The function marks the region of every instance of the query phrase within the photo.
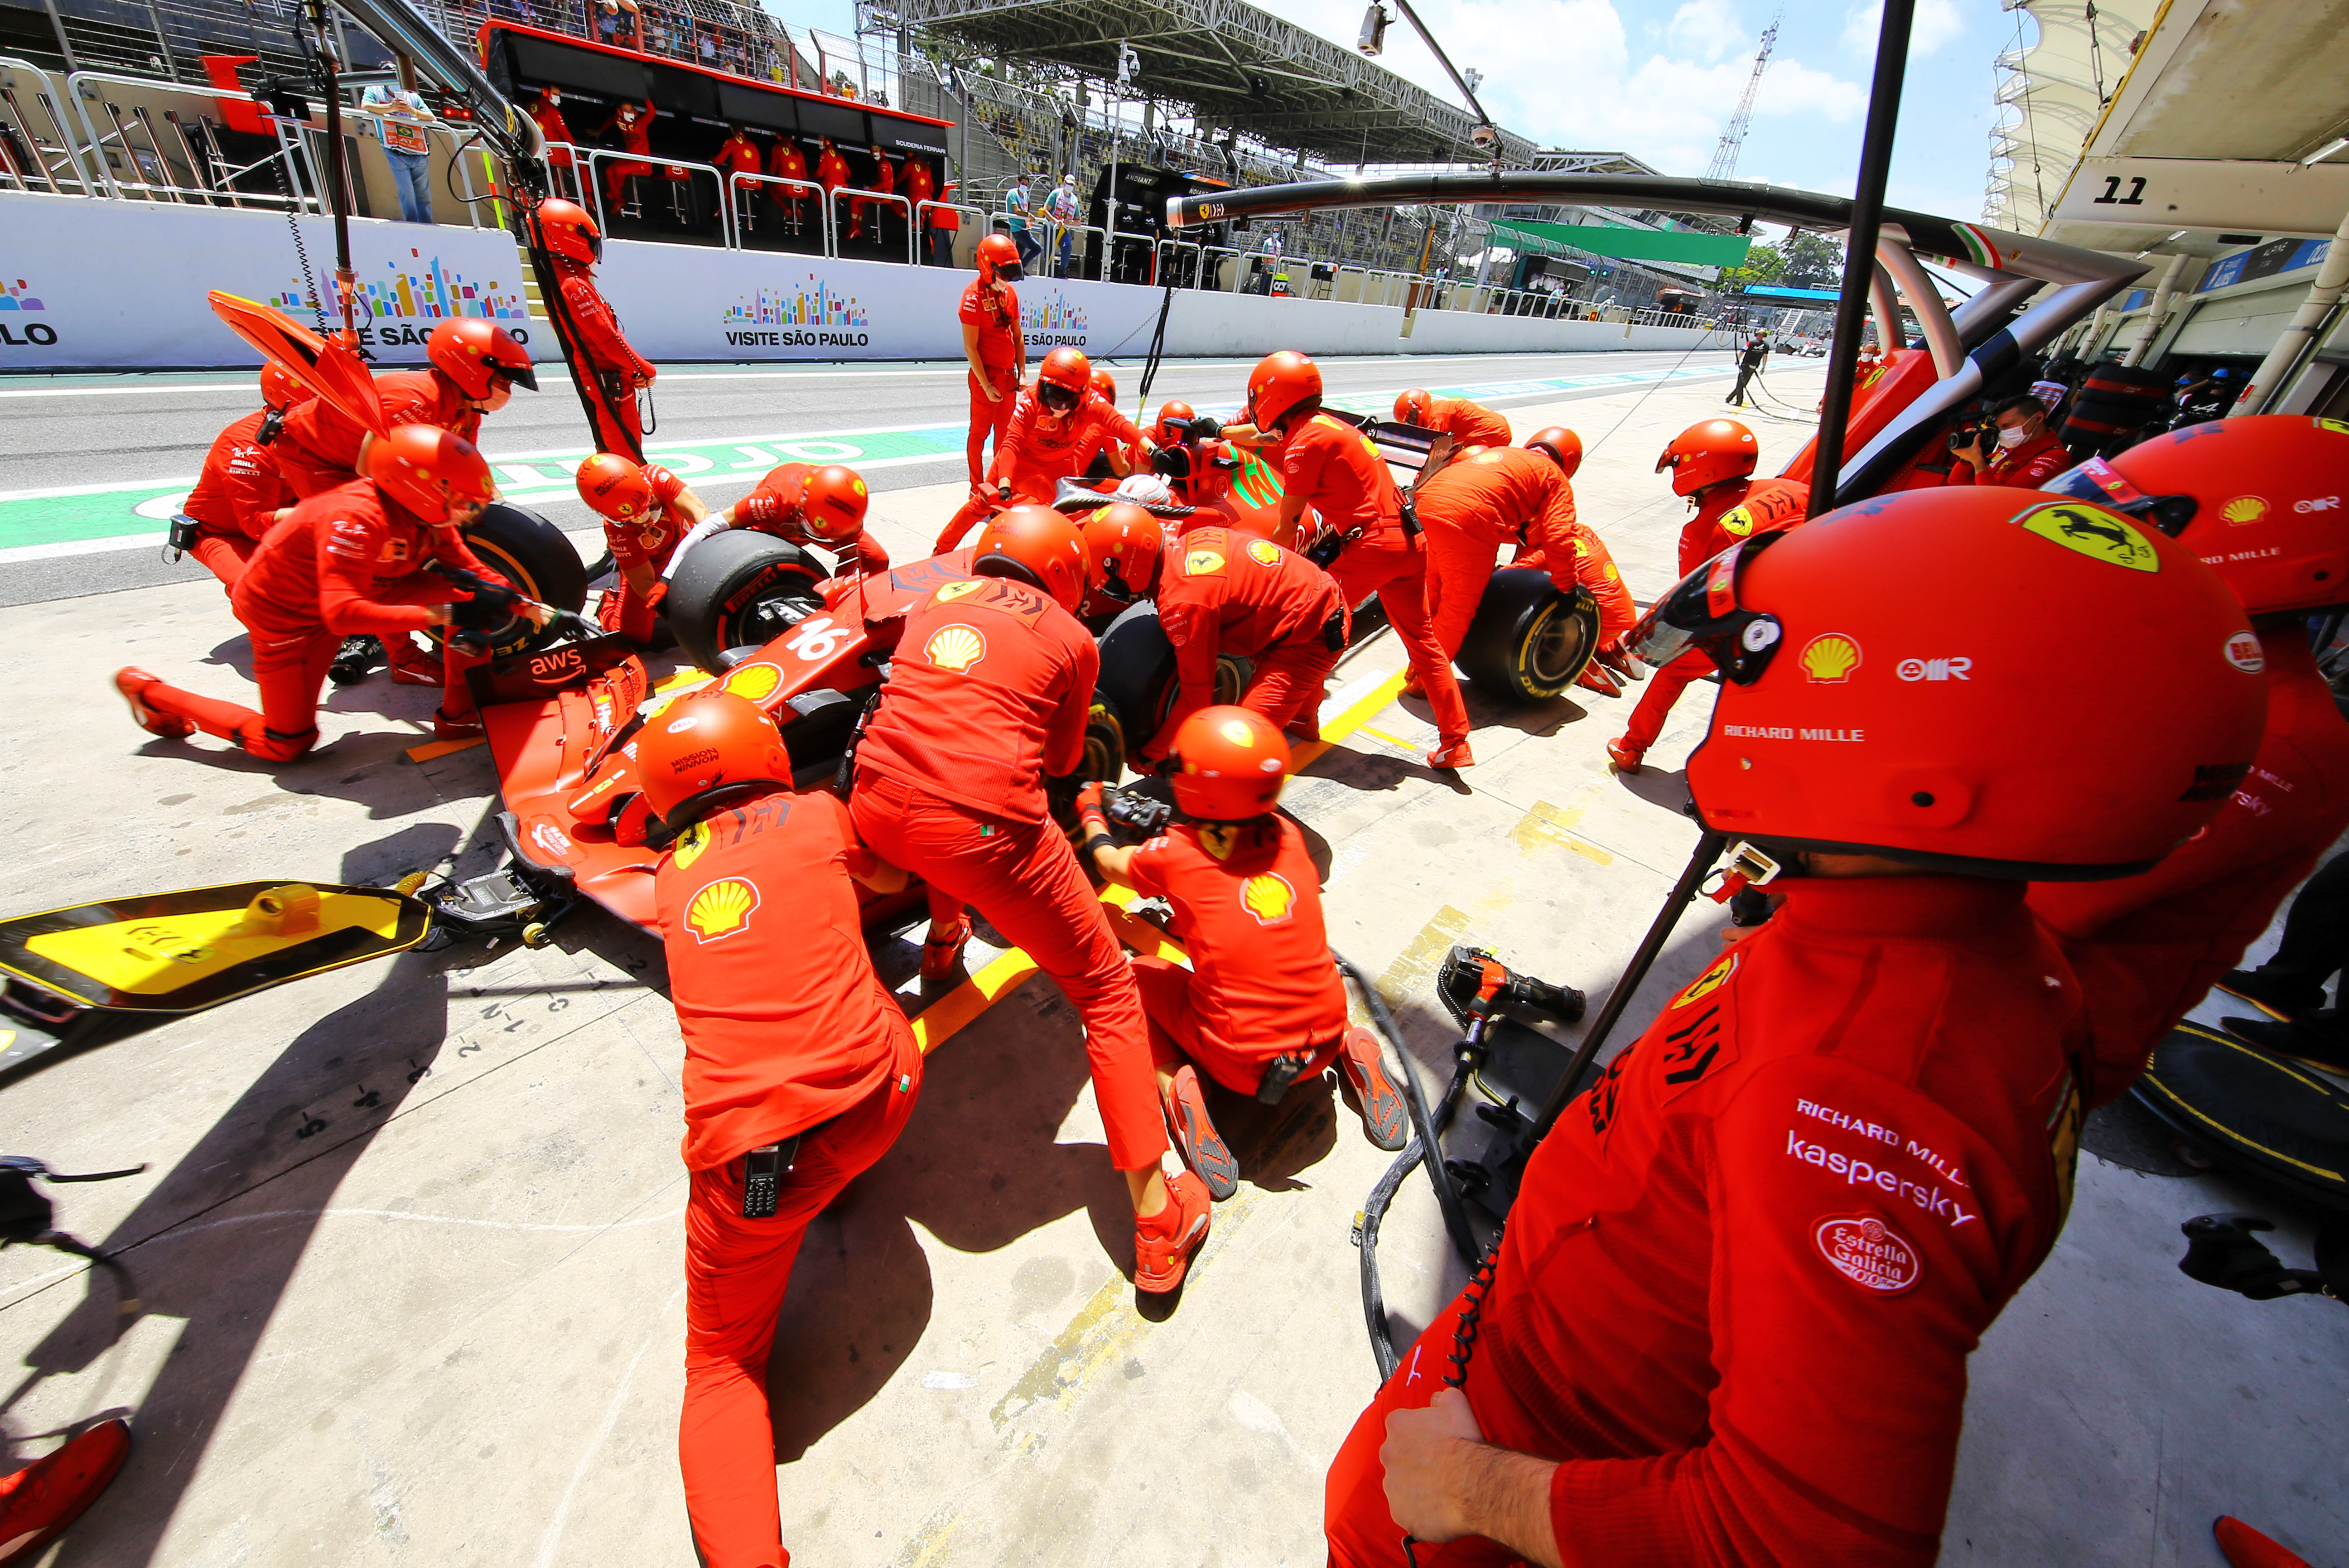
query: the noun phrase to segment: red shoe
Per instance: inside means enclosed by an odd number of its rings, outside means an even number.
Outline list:
[[[161,684],[160,678],[134,667],[127,667],[118,671],[114,679],[118,691],[129,703],[136,722],[148,732],[165,738],[184,738],[192,732],[194,727],[187,721],[148,705],[143,700],[146,691],[153,685]]]
[[[1609,756],[1610,772],[1624,774],[1638,774],[1641,770],[1643,752],[1627,745],[1622,738],[1607,742],[1606,750]]]
[[[1366,1026],[1350,1028],[1343,1039],[1338,1063],[1359,1100],[1366,1136],[1376,1147],[1389,1152],[1402,1150],[1408,1140],[1408,1115],[1404,1099],[1386,1074],[1377,1034]]]
[[[1221,1202],[1237,1193],[1238,1182],[1237,1164],[1210,1119],[1195,1068],[1187,1063],[1175,1070],[1172,1084],[1161,1089],[1162,1106],[1178,1154],[1204,1185],[1211,1199]]]
[[[1430,767],[1442,770],[1454,771],[1474,765],[1475,761],[1469,742],[1464,739],[1442,747],[1427,755],[1426,762]]]
[[[1138,1293],[1162,1294],[1173,1292],[1183,1282],[1191,1255],[1204,1243],[1211,1224],[1212,1203],[1206,1187],[1199,1178],[1186,1170],[1167,1179],[1168,1202],[1155,1215],[1136,1218],[1136,1260],[1133,1280]]]
[[[1607,669],[1594,659],[1587,664],[1575,681],[1577,688],[1612,697],[1620,697],[1623,689]]]
[[[52,1453],[14,1474],[0,1478],[0,1565],[32,1562],[98,1499],[119,1469],[129,1449],[129,1432],[126,1422],[118,1418],[93,1427]]]
[[[2214,1537],[2228,1563],[2234,1568],[2312,1568],[2302,1558],[2232,1516],[2220,1516],[2213,1523]]]
[[[484,738],[485,730],[478,711],[455,718],[440,710],[436,710],[432,717],[436,737],[441,740],[471,740]]]
[[[390,678],[394,684],[440,688],[445,686],[446,667],[443,656],[437,649],[429,651],[419,649],[410,638],[398,636],[387,643]]]
[[[963,954],[973,931],[968,914],[957,918],[952,925],[943,929],[934,920],[924,943],[920,970],[920,982],[926,988],[943,984],[963,971]]]
[[[1416,671],[1408,675],[1398,695],[1407,697],[1424,697],[1424,686]]]

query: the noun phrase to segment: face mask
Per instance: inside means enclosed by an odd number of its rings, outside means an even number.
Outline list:
[[[2011,450],[2020,446],[2027,438],[2027,431],[2023,426],[2002,429],[1999,434],[1999,445],[2003,449]]]
[[[558,93],[549,92],[546,96],[546,101],[550,107],[559,106],[562,99]]]

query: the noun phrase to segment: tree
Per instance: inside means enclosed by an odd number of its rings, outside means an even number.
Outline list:
[[[1787,286],[1833,289],[1840,287],[1844,265],[1844,248],[1838,244],[1813,232],[1792,230],[1780,250],[1784,260],[1784,270],[1776,281]]]
[[[1723,269],[1721,279],[1724,283],[1749,284],[1770,284],[1778,282],[1784,275],[1785,267],[1785,258],[1777,248],[1768,244],[1757,243],[1750,246],[1744,264],[1737,267]]]

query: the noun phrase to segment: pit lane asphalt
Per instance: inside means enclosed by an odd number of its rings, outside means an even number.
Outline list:
[[[0,414],[10,434],[0,458],[0,496],[67,486],[170,482],[196,474],[218,430],[254,406],[251,375],[237,373],[0,378]],[[657,431],[649,445],[771,436],[775,433],[963,424],[968,398],[959,363],[682,366],[660,378],[657,387]],[[1337,396],[1608,373],[1732,369],[1732,355],[1715,346],[1692,351],[1346,358],[1322,360],[1328,389]],[[32,604],[172,583],[201,567],[162,562],[157,550],[138,547],[0,563],[0,605]],[[490,458],[576,446],[585,438],[585,422],[568,377],[543,367],[542,392],[523,392],[484,425]],[[1251,360],[1220,358],[1165,361],[1153,388],[1152,405],[1175,397],[1205,405],[1237,403]],[[873,489],[885,492],[950,482],[962,466],[957,453],[871,472]],[[591,531],[595,520],[574,498],[529,499],[567,532]],[[1624,389],[1603,385],[1578,391],[1545,390],[1488,400],[1499,409],[1580,399]],[[1101,360],[1121,380],[1122,406],[1131,413],[1142,368],[1140,359]],[[722,505],[736,497],[730,488],[717,488],[710,498]]]

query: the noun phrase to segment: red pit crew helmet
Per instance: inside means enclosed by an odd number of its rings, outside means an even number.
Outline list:
[[[1583,459],[1583,446],[1579,436],[1573,431],[1565,427],[1547,427],[1528,436],[1523,443],[1526,449],[1541,453],[1554,462],[1569,480],[1577,473]]]
[[[1009,507],[989,522],[978,539],[971,570],[974,576],[1006,577],[1036,587],[1073,614],[1082,602],[1088,577],[1086,545],[1078,526],[1057,510],[1035,504]]]
[[[1247,419],[1261,431],[1280,430],[1292,414],[1318,412],[1322,395],[1322,379],[1317,365],[1306,355],[1294,351],[1279,351],[1265,357],[1251,372],[1247,384],[1246,408]]]
[[[542,202],[532,214],[531,223],[538,245],[553,254],[591,265],[600,261],[604,240],[595,218],[582,206],[565,199],[553,198]]]
[[[1684,496],[1725,481],[1752,474],[1758,460],[1758,441],[1750,429],[1737,421],[1715,418],[1694,424],[1671,440],[1658,459],[1655,472],[1672,471],[1673,493]]]
[[[1125,604],[1154,594],[1164,559],[1164,527],[1160,520],[1141,506],[1123,501],[1098,509],[1081,527],[1094,591]]]
[[[473,511],[495,499],[495,488],[487,463],[471,443],[448,431],[430,425],[407,424],[371,438],[366,448],[365,474],[391,500],[430,525],[462,524]]]
[[[648,513],[654,504],[653,490],[641,467],[626,458],[609,453],[599,453],[581,464],[574,478],[579,497],[595,512],[612,522],[630,522]]]
[[[1168,761],[1173,764],[1172,786],[1176,805],[1191,818],[1209,822],[1237,822],[1262,815],[1275,809],[1288,774],[1291,754],[1283,735],[1262,716],[1235,704],[1199,709],[1178,728]]]
[[[536,389],[536,376],[524,349],[502,328],[476,317],[445,321],[433,328],[427,341],[427,359],[451,380],[468,399],[489,398],[498,379]]]
[[[686,696],[647,722],[636,741],[635,771],[647,807],[672,831],[680,831],[703,815],[758,785],[791,786],[792,770],[787,746],[776,726],[754,702],[728,691],[709,689]]]

